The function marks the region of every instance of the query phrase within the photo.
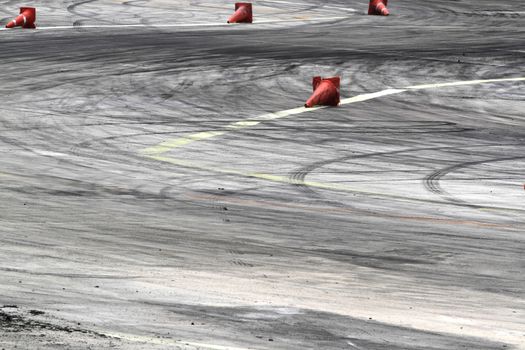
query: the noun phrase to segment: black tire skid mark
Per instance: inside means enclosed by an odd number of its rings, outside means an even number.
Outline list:
[[[305,183],[305,179],[308,174],[317,169],[332,164],[347,161],[353,159],[361,159],[389,155],[408,153],[426,150],[435,150],[440,148],[438,147],[433,147],[429,148],[414,148],[395,151],[383,152],[378,152],[359,155],[353,154],[325,160],[309,164],[288,174],[291,183],[302,191],[318,198],[321,197],[319,193]]]
[[[96,15],[87,15],[80,12],[76,10],[76,8],[85,5],[93,3],[100,0],[79,0],[81,1],[76,1],[72,4],[67,6],[66,10],[73,15],[85,18],[84,19],[76,20],[72,23],[74,27],[81,27],[86,21],[95,19],[99,22],[110,24],[114,24],[113,20],[105,20],[100,18]]]
[[[423,183],[426,189],[430,192],[439,196],[448,201],[462,204],[466,204],[470,206],[474,205],[456,198],[453,195],[442,189],[440,182],[443,177],[452,172],[465,168],[477,165],[499,162],[517,160],[525,159],[525,156],[514,156],[512,157],[506,157],[500,158],[488,159],[477,161],[464,162],[452,165],[435,171],[424,178]]]
[[[452,146],[444,146],[440,147],[429,147],[411,148],[394,151],[382,152],[377,152],[357,155],[353,154],[325,160],[309,164],[299,169],[289,173],[288,177],[293,184],[302,190],[306,190],[310,193],[315,190],[308,187],[305,183],[305,179],[308,174],[319,168],[336,163],[343,162],[354,159],[361,159],[409,153],[424,151],[434,151],[455,148]],[[469,146],[472,147],[486,147],[486,145],[478,145],[476,146]]]

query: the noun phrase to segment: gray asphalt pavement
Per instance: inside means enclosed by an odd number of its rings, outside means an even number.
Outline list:
[[[255,1],[253,25],[225,25],[234,5],[225,1],[76,1],[51,0],[38,6],[37,30],[0,30],[0,349],[44,349],[525,349],[525,78],[525,17],[525,7],[515,1],[391,1],[389,17],[366,16],[367,1]],[[301,110],[311,91],[311,78],[316,75],[342,77],[341,107]],[[19,2],[1,0],[0,17],[4,25],[18,12]]]

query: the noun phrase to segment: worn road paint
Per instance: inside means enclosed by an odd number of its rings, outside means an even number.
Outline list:
[[[151,159],[184,167],[227,174],[260,179],[278,183],[298,184],[297,182],[284,176],[256,172],[245,172],[233,169],[226,169],[165,156],[162,155],[174,149],[193,143],[209,139],[241,129],[252,127],[265,121],[278,119],[326,108],[320,107],[309,108],[300,107],[266,114],[228,124],[221,130],[195,133],[184,137],[166,141],[140,151],[143,155]],[[340,105],[347,105],[411,91],[471,85],[506,82],[516,82],[525,81],[525,77],[512,78],[490,79],[428,84],[411,86],[400,89],[386,89],[378,92],[363,94],[341,100]],[[424,199],[377,192],[366,191],[342,184],[325,183],[312,181],[301,181],[300,184],[311,187],[330,190],[348,192],[372,196],[386,197],[399,200],[424,202],[429,203],[446,203],[438,200]],[[509,211],[524,212],[517,209],[493,207],[480,207],[477,209],[498,211],[502,210]]]
[[[233,131],[239,129],[251,127],[259,124],[265,121],[279,119],[308,112],[316,111],[327,107],[317,107],[311,108],[299,107],[291,109],[265,114],[259,116],[238,121],[224,126],[225,130],[202,132],[197,133],[173,140],[169,140],[152,147],[147,148],[141,153],[152,156],[157,156],[167,152],[178,147],[184,146],[194,142],[200,141],[229,133],[228,129]],[[491,79],[428,84],[422,85],[415,85],[400,89],[386,89],[378,92],[363,94],[341,100],[340,105],[346,105],[370,100],[380,98],[386,96],[398,94],[413,90],[419,90],[481,84],[504,82],[512,82],[525,81],[525,76],[518,78]]]

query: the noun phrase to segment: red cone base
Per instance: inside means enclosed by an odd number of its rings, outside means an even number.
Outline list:
[[[253,21],[252,8],[252,4],[250,3],[236,3],[235,6],[235,13],[228,19],[227,23],[252,23]]]
[[[36,9],[32,7],[21,7],[20,10],[20,15],[6,25],[6,28],[13,28],[19,26],[23,28],[29,28],[33,29],[36,28],[35,22],[36,20]]]
[[[340,99],[340,77],[326,78],[314,77],[312,83],[314,92],[310,98],[306,102],[304,107],[309,108],[319,105],[331,106],[335,106],[339,105]]]
[[[368,15],[377,15],[388,16],[390,13],[388,9],[387,10],[388,0],[370,0]]]

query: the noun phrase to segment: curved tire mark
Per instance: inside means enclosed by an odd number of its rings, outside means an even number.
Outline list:
[[[452,201],[458,203],[468,203],[453,197],[454,196],[447,192],[442,188],[440,184],[440,180],[445,176],[450,173],[460,169],[482,164],[499,162],[503,161],[507,161],[525,159],[525,156],[519,156],[515,157],[510,157],[490,159],[486,160],[465,162],[449,166],[435,171],[429,175],[425,177],[423,181],[425,188],[430,192],[440,196],[447,200]]]

